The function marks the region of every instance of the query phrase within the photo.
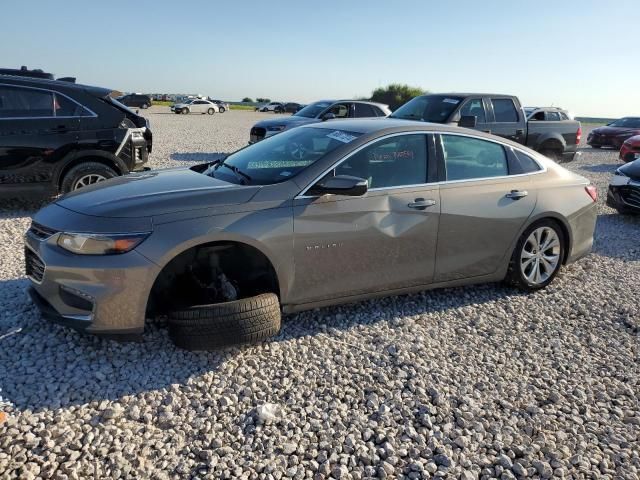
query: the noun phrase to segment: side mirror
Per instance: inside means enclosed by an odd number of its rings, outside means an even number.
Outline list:
[[[465,115],[460,118],[458,125],[459,127],[470,128],[475,128],[477,124],[477,116],[473,116]]]
[[[345,175],[334,176],[326,177],[320,180],[307,191],[310,195],[321,196],[326,194],[330,194],[350,196],[362,196],[368,191],[368,184],[367,180],[357,177]]]
[[[334,119],[336,118],[335,114],[328,112],[329,113],[325,113],[322,117],[323,122],[324,121]]]

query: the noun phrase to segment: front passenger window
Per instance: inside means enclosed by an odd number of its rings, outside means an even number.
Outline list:
[[[485,111],[482,99],[471,99],[464,104],[459,113],[460,116],[473,116],[477,117],[477,123],[486,123]]]
[[[507,158],[504,148],[497,143],[470,137],[451,135],[442,135],[442,146],[444,154],[447,180],[465,180],[498,177],[508,175],[508,165]]]
[[[327,113],[330,113],[334,114],[336,118],[347,118],[349,115],[349,105],[347,104],[337,104],[330,108]]]
[[[422,184],[427,182],[427,158],[426,137],[420,133],[411,135],[400,135],[379,141],[361,150],[340,164],[335,170],[335,175],[348,175],[367,179],[369,189],[397,187]]]

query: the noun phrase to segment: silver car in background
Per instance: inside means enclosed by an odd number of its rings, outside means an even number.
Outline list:
[[[596,217],[596,190],[589,182],[530,149],[500,137],[451,126],[381,118],[317,123],[296,128],[237,151],[220,161],[183,168],[145,172],[112,179],[64,196],[38,212],[26,237],[26,266],[34,299],[48,318],[96,334],[142,333],[146,318],[168,315],[173,338],[182,346],[200,348],[206,339],[235,338],[249,342],[278,332],[281,310],[291,312],[388,295],[415,292],[426,289],[505,280],[527,291],[542,289],[554,280],[562,265],[576,261],[591,250]]]
[[[183,114],[196,113],[212,115],[219,112],[219,106],[211,101],[199,98],[189,99],[171,106],[171,111],[177,114]]]

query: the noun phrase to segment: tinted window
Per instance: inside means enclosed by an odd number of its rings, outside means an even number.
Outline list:
[[[365,104],[355,103],[355,112],[354,116],[357,117],[373,117],[377,116],[372,106],[367,104]]]
[[[54,106],[55,116],[59,117],[63,117],[80,116],[82,113],[83,107],[72,101],[63,95],[55,94],[54,101]]]
[[[558,112],[547,112],[546,116],[546,120],[549,121],[559,121],[561,120],[560,115]]]
[[[0,118],[53,117],[53,94],[49,92],[21,88],[0,86]]]
[[[485,111],[482,99],[471,99],[464,104],[459,113],[460,116],[477,116],[477,123],[486,123],[486,118]]]
[[[516,163],[514,166],[512,163],[510,170],[510,174],[520,174],[529,173],[541,170],[541,168],[538,164],[533,158],[526,154],[518,150],[513,150],[516,159]]]
[[[372,106],[377,116],[381,117],[385,117],[387,115],[383,110],[378,107],[374,106]]]
[[[398,118],[410,120],[418,120],[428,122],[442,123],[446,122],[463,99],[462,97],[435,95],[427,95],[414,98],[396,110],[389,118]]]
[[[295,128],[265,139],[231,154],[225,159],[223,164],[216,164],[203,173],[234,183],[240,183],[261,185],[278,183],[289,179],[330,152],[337,148],[353,141],[362,134],[329,128]],[[249,179],[224,165],[232,166],[250,177]]]
[[[369,188],[398,187],[408,185],[422,184],[426,182],[427,176],[427,160],[426,139],[424,135],[402,135],[379,141],[363,149],[339,165],[335,170],[335,175],[349,175],[359,177],[368,180]]]
[[[460,180],[503,176],[508,175],[508,167],[507,158],[503,147],[497,143],[469,137],[449,135],[442,135],[442,143],[445,159],[445,163],[447,174],[447,180]]]
[[[495,120],[497,122],[518,122],[518,117],[517,112],[514,104],[511,99],[492,99],[493,106],[494,110]]]
[[[569,120],[568,114],[567,116],[564,112],[561,112],[560,115],[562,120]]]
[[[626,117],[615,121],[609,124],[609,126],[617,127],[634,128],[640,128],[640,118],[634,117]]]
[[[295,116],[310,118],[316,118],[318,114],[319,114],[325,109],[332,104],[329,102],[317,102],[306,106],[295,114]]]

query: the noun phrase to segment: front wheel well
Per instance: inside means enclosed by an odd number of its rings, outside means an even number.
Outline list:
[[[243,243],[224,241],[198,245],[183,251],[166,264],[156,278],[147,301],[147,319],[165,315],[172,311],[186,308],[195,305],[211,304],[254,296],[263,293],[271,293],[280,294],[277,275],[271,261],[259,249]]]
[[[84,163],[93,162],[102,164],[115,170],[118,175],[122,175],[124,173],[118,164],[114,161],[108,158],[94,155],[86,155],[77,157],[67,163],[61,171],[60,171],[57,182],[57,187],[59,191],[62,189],[62,185],[65,177],[70,170],[76,166]]]

